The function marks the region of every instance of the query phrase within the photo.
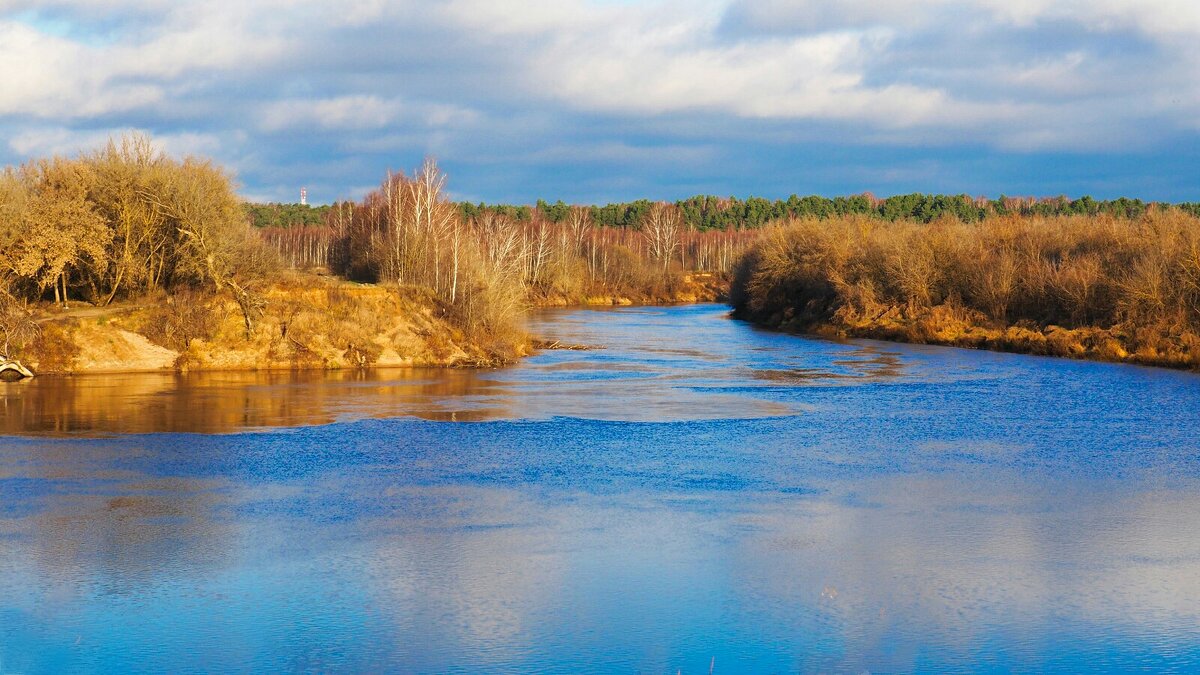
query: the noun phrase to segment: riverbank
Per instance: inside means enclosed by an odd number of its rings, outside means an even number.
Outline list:
[[[1172,336],[1153,331],[1132,331],[1121,329],[1038,327],[1030,325],[993,326],[963,308],[940,306],[915,315],[910,314],[903,308],[892,308],[875,317],[842,316],[830,321],[815,322],[777,317],[772,320],[750,320],[758,325],[787,332],[810,334],[836,338],[865,338],[912,344],[924,344],[993,351],[1143,365],[1177,369],[1200,371],[1200,339],[1191,333]],[[747,318],[745,314],[735,311],[734,317]]]
[[[296,274],[278,281],[261,292],[261,306],[247,333],[244,314],[233,298],[217,294],[182,293],[161,294],[104,307],[77,304],[69,311],[50,304],[35,312],[40,334],[22,351],[22,362],[38,374],[292,370],[330,370],[378,367],[491,367],[507,364],[533,352],[533,337],[518,329],[499,335],[470,334],[454,321],[451,312],[426,288],[354,283],[325,275]],[[578,297],[554,296],[532,299],[533,307],[664,305],[722,300],[727,283],[713,274],[687,274],[669,288],[658,291]]]
[[[1200,370],[1200,220],[1179,212],[1154,212],[1134,221],[1099,217],[1001,219],[973,224],[951,222],[882,224],[859,220],[789,222],[771,230],[743,257],[730,290],[736,316],[762,325],[793,331]]]
[[[716,302],[722,302],[728,300],[729,280],[727,276],[704,272],[694,272],[681,275],[660,286],[640,289],[630,288],[622,291],[594,294],[567,295],[554,293],[540,295],[530,299],[533,307],[597,307],[620,306],[657,306]]]
[[[297,275],[277,281],[260,292],[261,303],[248,330],[243,312],[234,299],[225,295],[192,293],[160,294],[108,307],[44,308],[36,314],[40,334],[21,352],[22,361],[38,374],[64,374],[166,371],[333,369],[406,366],[473,367],[505,364],[532,351],[529,336],[519,332],[502,335],[471,335],[454,323],[447,309],[427,289],[354,283],[315,275]]]

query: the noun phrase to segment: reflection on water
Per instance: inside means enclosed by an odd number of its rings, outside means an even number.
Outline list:
[[[0,386],[0,410],[5,411],[2,432],[12,434],[38,434],[192,432],[219,433],[266,427],[324,424],[347,419],[412,415],[429,419],[452,420],[481,419],[503,414],[503,410],[487,407],[504,403],[488,396],[489,383],[473,370],[415,368],[366,371],[223,372],[178,374],[170,373],[142,373],[64,377],[47,376]]]
[[[776,348],[760,363],[748,363],[732,352],[737,336],[721,310],[708,309],[700,322],[687,327],[695,347],[681,346],[671,323],[647,324],[645,317],[656,317],[652,310],[595,311],[580,320],[578,313],[554,309],[535,316],[532,328],[537,334],[581,338],[605,347],[601,352],[549,351],[503,371],[423,368],[362,371],[288,371],[284,372],[146,373],[39,378],[15,383],[0,383],[0,433],[30,435],[178,432],[225,433],[268,427],[314,425],[359,419],[409,416],[440,421],[460,421],[567,416],[621,420],[657,421],[786,415],[803,409],[742,390],[747,378],[786,381],[805,379],[819,381],[843,377],[894,378],[902,376],[902,364],[896,355],[863,344],[830,354],[824,367],[769,368],[772,358],[788,364],[785,343],[775,336]],[[738,395],[721,395],[720,387],[734,385]]]
[[[686,672],[862,672],[996,670],[1195,670],[1200,664],[1200,378],[1186,373],[935,348],[812,340],[761,332],[724,318],[718,307],[540,314],[533,328],[546,337],[608,346],[601,352],[547,352],[517,367],[497,371],[265,376],[217,375],[199,379],[63,380],[37,394],[7,392],[5,430],[24,432],[105,432],[107,437],[0,438],[0,672],[114,671]],[[471,423],[435,421],[471,414]]]

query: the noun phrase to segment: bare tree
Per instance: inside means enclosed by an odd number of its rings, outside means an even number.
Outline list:
[[[0,346],[0,359],[7,360],[11,359],[15,350],[19,349],[37,337],[40,332],[31,312],[10,293],[4,289],[0,289],[0,338],[3,342]]]
[[[682,229],[682,218],[678,208],[665,202],[657,202],[651,206],[642,223],[642,234],[646,242],[650,258],[657,264],[664,276],[668,273],[672,257],[680,245],[680,237]]]
[[[107,265],[92,278],[98,295],[100,286],[108,286],[102,302],[109,305],[118,293],[129,287],[140,289],[151,288],[163,284],[173,262],[175,234],[172,224],[166,221],[151,195],[157,195],[165,174],[172,174],[177,168],[177,164],[170,162],[157,151],[149,137],[133,133],[108,142],[103,149],[85,158],[85,162],[95,169],[95,181],[88,197],[106,220],[111,230]]]
[[[228,290],[242,311],[247,339],[251,334],[254,322],[262,312],[265,301],[256,287],[275,266],[275,262],[260,238],[252,234],[241,210],[241,205],[227,176],[209,162],[188,158],[173,170],[163,175],[153,191],[144,195],[177,230],[180,240],[176,263],[177,270],[196,279],[211,282],[217,291]]]

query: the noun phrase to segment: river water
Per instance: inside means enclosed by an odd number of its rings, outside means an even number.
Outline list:
[[[1175,670],[1200,670],[1200,376],[1166,370],[867,341],[838,342],[764,332],[730,319],[719,305],[543,312],[530,319],[536,335],[605,349],[546,351],[512,368],[486,371],[405,371],[352,374],[75,377],[0,386],[0,673],[57,672],[317,671],[647,673]]]

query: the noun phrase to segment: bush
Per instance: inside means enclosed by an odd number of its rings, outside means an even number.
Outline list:
[[[149,305],[151,311],[145,316],[140,332],[153,343],[183,353],[195,339],[211,340],[221,323],[220,313],[214,308],[218,299],[210,292],[203,292],[192,289],[181,289],[172,294],[161,294]]]

